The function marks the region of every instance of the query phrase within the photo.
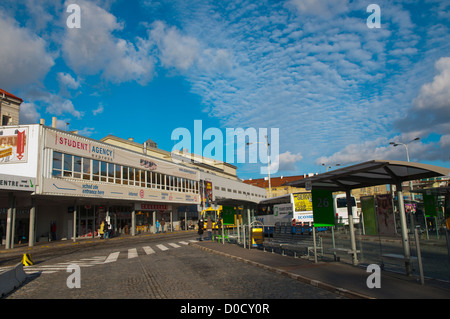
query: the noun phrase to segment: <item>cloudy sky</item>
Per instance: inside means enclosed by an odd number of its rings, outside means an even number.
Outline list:
[[[278,155],[271,159],[279,163],[277,176],[326,171],[326,166],[347,165],[373,159],[407,160],[405,148],[388,145],[392,141],[406,143],[420,136],[420,140],[407,144],[411,160],[450,168],[450,2],[444,0],[404,1],[289,0],[285,1],[231,1],[73,0],[69,1],[43,0],[2,0],[0,4],[0,26],[2,42],[0,46],[0,87],[22,98],[21,124],[36,123],[43,117],[50,124],[52,116],[58,116],[58,126],[62,129],[78,130],[80,134],[99,139],[109,134],[142,142],[150,138],[161,148],[170,151],[177,142],[170,138],[176,128],[186,128],[194,134],[194,120],[202,120],[202,129],[216,128],[222,131],[226,148],[226,128],[253,128],[258,132],[267,128],[271,146],[278,142],[270,136],[271,129],[279,128]],[[260,164],[237,164],[240,178],[261,178]],[[372,12],[366,8],[373,2],[380,8],[380,28],[369,28],[367,21],[374,22]],[[70,4],[77,4],[80,9],[80,28],[71,28],[75,11],[67,10]],[[211,142],[205,139],[202,147]],[[195,139],[192,135],[192,152]]]

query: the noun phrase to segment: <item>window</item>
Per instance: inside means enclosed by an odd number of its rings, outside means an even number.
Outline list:
[[[88,180],[92,179],[90,177],[91,168],[90,165],[91,165],[90,160],[86,158],[82,158],[83,175],[83,179]]]
[[[146,171],[142,170],[139,170],[141,183],[141,187],[146,187]]]
[[[100,177],[101,175],[100,179],[101,181],[106,182],[107,180],[107,163],[105,162],[100,162]]]
[[[129,185],[134,185],[134,177],[135,175],[134,168],[129,168],[128,170],[129,176],[128,174]]]
[[[64,170],[63,175],[66,177],[72,177],[73,157],[73,156],[68,154],[64,154]]]
[[[76,178],[81,178],[82,164],[82,158],[78,156],[74,156],[73,161],[73,177]]]
[[[120,165],[115,165],[115,183],[117,184],[121,184],[122,182],[122,166]]]
[[[52,168],[53,168],[52,172],[52,176],[61,176],[62,174],[62,153],[53,151],[53,157]]]
[[[114,170],[115,172],[114,164],[110,163],[106,164],[108,165],[108,182],[113,183],[114,183]]]
[[[123,166],[122,171],[122,184],[124,185],[128,185],[128,168],[127,166]]]
[[[97,160],[93,160],[92,163],[92,169],[93,181],[99,181],[100,179],[100,162]]]
[[[147,188],[151,188],[153,187],[152,184],[152,177],[153,173],[149,171],[147,171],[146,174],[146,184],[147,182],[146,186]]]

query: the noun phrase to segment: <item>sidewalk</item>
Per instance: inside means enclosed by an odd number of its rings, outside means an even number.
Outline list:
[[[315,263],[306,259],[289,257],[256,249],[246,249],[234,244],[224,244],[208,241],[202,241],[191,245],[206,251],[224,256],[275,272],[323,289],[334,292],[349,298],[378,299],[450,299],[450,283],[425,278],[425,284],[421,285],[418,278],[385,271],[381,271],[381,288],[368,288],[366,282],[371,273],[366,272],[366,269],[339,262],[321,262]]]

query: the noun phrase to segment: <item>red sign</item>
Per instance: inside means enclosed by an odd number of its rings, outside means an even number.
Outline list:
[[[147,204],[141,203],[141,209],[144,210],[166,210],[168,209],[168,205],[162,204]]]

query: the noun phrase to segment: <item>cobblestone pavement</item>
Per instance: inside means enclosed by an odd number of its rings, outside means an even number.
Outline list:
[[[100,299],[215,299],[341,299],[342,297],[332,293],[272,272],[221,256],[215,255],[187,245],[186,240],[195,238],[191,238],[173,240],[172,238],[156,241],[151,240],[119,243],[114,246],[100,247],[96,249],[80,250],[71,254],[52,258],[51,263],[43,262],[40,266],[66,265],[71,262],[77,262],[81,265],[81,288],[68,289],[66,281],[70,274],[63,268],[53,273],[37,273],[29,275],[26,283],[6,298],[11,299],[69,299],[73,298]],[[91,261],[90,266],[82,263],[87,261]],[[167,249],[162,249],[161,244]]]

